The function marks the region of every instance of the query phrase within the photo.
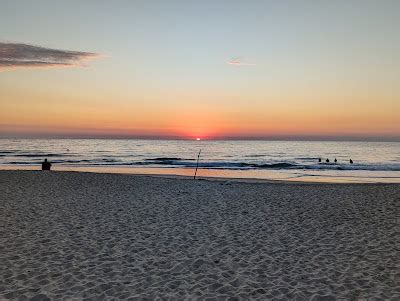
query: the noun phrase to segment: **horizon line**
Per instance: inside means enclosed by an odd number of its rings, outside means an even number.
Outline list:
[[[229,136],[207,137],[200,137],[201,141],[322,141],[361,142],[400,142],[400,136],[365,136],[359,135],[337,136],[313,135],[284,135],[280,136],[249,136],[245,137],[241,136]],[[45,140],[49,139],[60,140],[66,139],[77,140],[81,139],[106,140],[173,140],[196,141],[197,137],[169,136],[164,136],[150,135],[146,136],[132,135],[84,135],[86,134],[78,135],[55,135],[37,134],[35,135],[0,135],[0,139],[22,139]]]

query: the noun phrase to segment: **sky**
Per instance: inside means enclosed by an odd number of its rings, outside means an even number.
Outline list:
[[[149,1],[44,1],[0,0],[0,137],[161,137],[190,139],[198,137],[205,139],[297,139],[365,139],[400,140],[400,0],[277,1]]]

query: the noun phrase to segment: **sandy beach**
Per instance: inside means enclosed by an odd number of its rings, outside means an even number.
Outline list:
[[[275,182],[265,183],[253,183],[228,180],[205,180],[129,175],[68,172],[0,171],[0,300],[99,300],[104,299],[155,300],[179,300],[188,299],[211,300],[245,300],[252,299],[271,300],[333,300],[337,299],[356,300],[374,299],[400,300],[400,220],[400,184],[311,184]]]

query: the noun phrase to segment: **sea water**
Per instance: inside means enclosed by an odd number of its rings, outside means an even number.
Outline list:
[[[0,168],[5,169],[40,169],[40,162],[46,158],[53,163],[53,168],[57,170],[138,173],[153,174],[192,175],[197,163],[197,156],[201,149],[198,176],[245,178],[309,181],[348,182],[400,182],[400,142],[290,141],[220,141],[204,140],[200,141],[184,140],[89,139],[0,139]],[[354,164],[349,164],[351,158]]]

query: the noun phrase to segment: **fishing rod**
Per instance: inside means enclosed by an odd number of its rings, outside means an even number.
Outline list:
[[[195,181],[196,177],[199,164],[199,160],[201,152],[201,148],[198,154],[196,167],[194,176],[193,180],[194,179]]]

